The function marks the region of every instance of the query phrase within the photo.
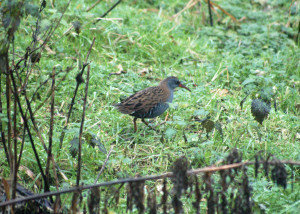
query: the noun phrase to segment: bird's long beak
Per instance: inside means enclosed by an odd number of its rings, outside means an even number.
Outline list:
[[[191,91],[189,88],[184,85],[180,83],[179,86],[179,87],[187,89],[189,91]]]

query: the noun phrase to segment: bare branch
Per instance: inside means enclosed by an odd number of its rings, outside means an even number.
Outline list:
[[[27,119],[23,111],[19,97],[18,93],[17,92],[17,86],[15,80],[13,76],[13,72],[10,72],[11,79],[13,84],[14,92],[14,97],[16,100],[18,104],[19,109],[23,120],[24,120],[24,125],[27,131],[31,144],[35,157],[36,158],[39,169],[44,181],[47,191],[49,191],[49,185],[47,181],[41,165],[39,157],[36,149],[35,146],[32,135],[31,134],[30,128],[29,128]]]
[[[211,4],[210,0],[208,0],[207,3],[208,3],[208,7],[210,20],[210,25],[213,26],[213,23],[211,9]]]
[[[55,73],[56,71],[55,66],[52,71],[52,85],[51,89],[52,91],[51,101],[50,114],[50,119],[49,136],[49,144],[47,153],[48,153],[47,159],[45,172],[46,178],[48,181],[49,183],[50,179],[50,175],[49,172],[50,166],[50,162],[52,158],[52,147],[53,133],[54,115],[55,93]]]
[[[94,8],[95,6],[101,2],[101,0],[97,0],[91,7],[86,10],[86,12],[88,12]]]
[[[79,186],[80,179],[81,167],[81,157],[82,139],[83,128],[84,126],[85,114],[87,99],[88,92],[89,80],[90,69],[90,65],[88,65],[87,73],[87,77],[85,89],[85,95],[83,105],[83,109],[81,123],[79,135],[79,140],[78,157],[78,166],[77,173],[76,186]]]
[[[104,18],[107,14],[108,16],[108,13],[112,11],[119,3],[121,3],[122,0],[118,0],[110,9],[101,16],[101,18]],[[98,21],[97,19],[95,23],[99,22],[101,19],[98,19]]]
[[[104,162],[98,175],[95,181],[94,180],[94,184],[96,184],[105,167],[108,160],[113,150],[114,146],[112,145],[109,152],[108,153],[106,158]]]
[[[12,165],[10,159],[11,161],[11,154],[8,147],[8,141],[6,142],[4,130],[2,124],[2,122],[0,122],[0,125],[1,139],[4,149],[7,161],[9,166],[11,167]],[[8,52],[5,53],[0,55],[0,80],[2,79],[2,74],[7,75],[8,73]],[[0,81],[0,114],[4,113],[3,112],[2,97],[2,95],[1,97],[2,91],[2,82]],[[7,90],[7,87],[6,88]],[[6,92],[7,94],[7,91]]]
[[[49,192],[35,195],[23,198],[16,199],[0,203],[0,207],[6,206],[17,203],[23,202],[55,195],[58,195],[72,192],[76,191],[80,191],[93,188],[95,187],[108,186],[125,183],[132,182],[151,180],[154,180],[172,177],[174,173],[170,172],[169,172],[158,175],[157,175],[142,177],[129,178],[112,181],[89,185],[84,186],[80,186],[72,188],[54,192]],[[190,170],[186,173],[189,175],[193,175],[201,173],[211,173],[224,170],[230,169],[239,168],[249,165],[254,165],[256,161],[246,161],[248,162],[244,162],[233,164],[225,165],[217,167],[214,166]],[[300,162],[291,160],[282,160],[281,163],[286,164],[290,164],[300,166]],[[278,160],[274,161],[268,161],[267,163],[271,165],[275,165],[278,164]],[[260,164],[265,163],[265,161],[259,161]]]
[[[77,84],[75,89],[74,94],[72,98],[66,121],[62,132],[60,138],[60,144],[59,149],[60,150],[61,150],[65,134],[65,131],[67,128],[72,111],[74,103],[75,103],[75,99],[77,94],[78,88],[81,82],[79,81],[77,81]],[[91,45],[87,54],[87,56],[84,64],[83,65],[81,72],[77,75],[77,77],[82,78],[82,75],[86,66],[87,66],[87,61],[93,46],[95,42],[95,37],[94,37]],[[60,153],[60,152],[61,151],[58,151],[58,157]]]

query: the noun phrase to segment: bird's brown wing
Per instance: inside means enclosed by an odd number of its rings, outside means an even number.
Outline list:
[[[156,106],[157,104],[166,102],[170,94],[169,90],[164,89],[166,88],[160,87],[149,87],[132,95],[120,103],[114,105],[121,113],[128,114],[132,114],[136,112],[140,113],[141,114],[147,114],[150,110],[152,108]]]

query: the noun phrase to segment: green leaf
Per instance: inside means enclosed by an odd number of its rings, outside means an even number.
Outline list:
[[[243,87],[244,86],[251,83],[255,83],[256,81],[256,80],[252,78],[248,78],[242,82]]]
[[[72,157],[75,158],[78,153],[79,142],[79,138],[76,137],[74,138],[70,141],[70,145],[71,145],[69,149],[69,151]]]
[[[99,138],[94,134],[90,132],[86,133],[85,132],[84,136],[88,144],[92,146],[94,148],[96,145],[99,149],[99,150],[105,154],[107,153],[105,146],[101,143]]]
[[[166,138],[170,139],[171,138],[174,136],[176,136],[174,135],[178,132],[174,129],[170,128],[168,128],[165,133]]]
[[[209,112],[204,110],[205,109],[198,109],[200,110],[196,110],[193,115],[196,116],[203,116],[204,115],[205,116],[209,114]]]

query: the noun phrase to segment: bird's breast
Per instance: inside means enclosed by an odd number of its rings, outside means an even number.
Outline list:
[[[168,103],[172,103],[173,99],[173,91],[170,91],[170,94],[166,101]]]

